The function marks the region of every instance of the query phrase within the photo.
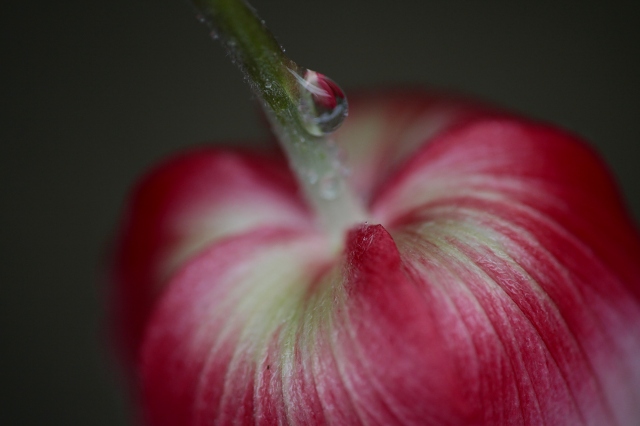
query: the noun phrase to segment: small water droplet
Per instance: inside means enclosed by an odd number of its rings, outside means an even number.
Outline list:
[[[198,14],[197,13],[196,18],[200,23],[205,23],[206,21],[206,17],[202,14]]]
[[[213,40],[217,40],[219,39],[219,35],[217,31],[213,30],[210,32],[210,36]]]
[[[299,109],[302,116],[303,124],[309,133],[316,136],[322,136],[337,130],[347,116],[348,112],[348,104],[346,96],[340,87],[330,79],[324,75],[310,70],[306,70],[301,77],[297,72],[290,70],[300,84],[302,89],[300,98]]]
[[[270,89],[272,86],[272,82],[268,80],[266,80],[265,83],[265,88]]]
[[[339,181],[337,176],[332,172],[330,172],[322,177],[318,183],[321,196],[325,199],[329,200],[337,198],[339,187]]]
[[[317,183],[318,179],[318,175],[316,171],[314,170],[309,170],[308,172],[307,170],[306,177],[308,182],[313,185],[313,184]]]

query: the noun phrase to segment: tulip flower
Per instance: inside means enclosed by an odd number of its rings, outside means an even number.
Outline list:
[[[336,425],[640,425],[640,238],[605,165],[587,145],[566,131],[467,100],[418,90],[376,91],[351,97],[344,126],[328,137],[346,114],[346,98],[338,86],[320,73],[302,72],[286,59],[255,65],[254,45],[271,46],[261,23],[242,2],[200,1],[195,3],[236,57],[264,104],[285,152],[254,153],[231,149],[202,148],[178,155],[151,171],[134,189],[122,224],[114,272],[117,287],[118,327],[137,378],[145,421],[151,425],[255,424]],[[350,162],[346,173],[336,151]],[[300,101],[288,110],[287,99]]]

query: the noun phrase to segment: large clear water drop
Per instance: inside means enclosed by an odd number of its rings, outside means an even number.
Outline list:
[[[308,132],[315,136],[322,136],[333,132],[342,124],[348,114],[348,104],[346,96],[341,88],[334,81],[322,74],[311,70],[305,70],[302,74],[292,71],[301,86],[299,105],[299,109],[303,124]]]

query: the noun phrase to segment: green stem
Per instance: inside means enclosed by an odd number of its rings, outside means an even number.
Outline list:
[[[305,70],[286,56],[281,47],[248,3],[241,0],[192,0],[203,20],[211,27],[213,36],[220,40],[228,53],[244,74],[253,91],[260,100],[283,149],[307,199],[314,209],[322,226],[333,235],[340,236],[349,227],[364,220],[365,216],[358,199],[351,192],[338,159],[336,148],[325,132],[310,131],[308,123],[308,104],[313,97],[305,84]]]

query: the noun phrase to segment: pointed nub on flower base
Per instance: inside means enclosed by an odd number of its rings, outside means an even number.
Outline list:
[[[343,311],[337,313],[336,328],[338,337],[334,346],[343,359],[343,379],[351,392],[350,399],[356,401],[357,424],[445,424],[464,421],[474,416],[473,405],[461,397],[460,390],[456,385],[466,381],[449,348],[431,296],[402,257],[392,237],[382,225],[365,225],[350,232],[347,238],[344,284],[347,302]]]

